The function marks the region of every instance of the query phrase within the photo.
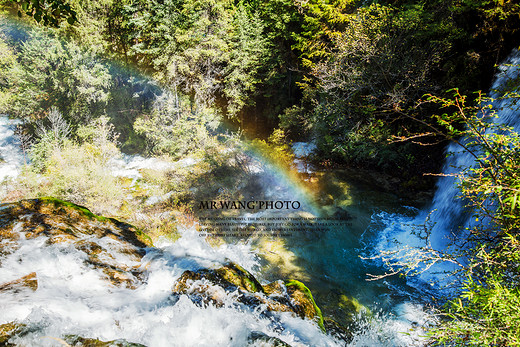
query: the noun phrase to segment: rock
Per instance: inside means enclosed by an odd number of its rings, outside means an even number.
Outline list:
[[[294,280],[290,280],[285,282],[289,296],[291,297],[294,310],[301,318],[308,318],[316,321],[322,330],[325,331],[325,329],[323,321],[323,317],[321,311],[314,301],[311,291],[302,283],[298,281]]]
[[[257,280],[254,276],[237,264],[233,263],[228,263],[228,264],[216,270],[216,273],[220,276],[226,281],[244,290],[251,292],[263,292],[263,287]]]
[[[105,342],[98,339],[90,338],[85,338],[73,335],[70,335],[65,337],[64,341],[66,346],[67,345],[75,347],[77,346],[80,347],[147,347],[141,344],[128,342],[123,339],[119,339]]]
[[[8,342],[10,338],[14,336],[21,331],[24,327],[24,325],[19,323],[12,322],[0,325],[0,346],[16,346],[13,344]]]
[[[20,239],[31,239],[39,237],[47,237],[46,244],[51,245],[62,243],[70,244],[87,255],[85,262],[91,266],[102,270],[113,285],[134,288],[139,283],[141,274],[137,267],[145,252],[145,247],[151,244],[147,236],[133,226],[113,219],[95,215],[84,207],[53,198],[41,198],[20,201],[16,203],[0,204],[0,258],[14,251],[19,247]],[[37,285],[35,277],[33,282],[28,282],[28,278],[19,279],[18,287]],[[135,263],[136,268],[127,265],[123,262],[116,260],[116,253],[118,258],[123,254],[127,260]],[[4,286],[13,287],[15,283],[8,283]],[[97,242],[105,238],[104,244]],[[110,243],[110,239],[117,241]]]
[[[25,288],[34,291],[38,288],[38,283],[36,274],[37,273],[33,272],[16,280],[5,283],[0,285],[0,292],[9,291],[19,292]]]
[[[142,248],[151,245],[151,240],[139,230],[131,225],[109,218],[96,215],[86,208],[72,203],[48,197],[36,199],[22,200],[16,203],[0,204],[0,235],[9,234],[14,222],[22,222],[26,238],[33,238],[41,235],[54,236],[60,236],[73,240],[77,233],[102,237],[106,236],[129,243],[137,247]]]
[[[353,334],[348,330],[343,327],[331,318],[325,317],[324,320],[324,327],[328,334],[334,337],[338,340],[342,341],[349,342],[352,340]]]
[[[248,340],[248,346],[263,347],[291,347],[290,345],[283,341],[278,338],[267,335],[265,333],[254,331],[249,335]]]
[[[248,292],[262,292],[263,290],[262,285],[257,281],[255,277],[246,270],[234,263],[228,263],[223,266],[215,270],[207,269],[203,269],[196,272],[188,271],[184,272],[179,279],[174,287],[173,291],[177,293],[185,293],[194,281],[205,279],[229,292],[239,289]]]
[[[353,219],[352,215],[345,209],[341,207],[336,207],[336,209],[332,215],[332,218],[339,220],[348,221]]]
[[[267,295],[272,296],[277,296],[282,297],[286,295],[287,293],[287,288],[284,286],[282,281],[275,281],[263,286],[264,291]]]
[[[185,271],[181,276],[174,286],[173,292],[177,294],[189,294],[195,302],[202,303],[206,305],[210,303],[217,306],[222,306],[225,298],[226,293],[234,292],[238,290],[242,294],[239,299],[240,302],[249,305],[256,305],[260,304],[259,299],[252,295],[246,295],[249,293],[255,293],[263,291],[262,285],[258,282],[254,276],[237,264],[230,262],[217,269],[202,269],[198,271]]]
[[[225,294],[237,291],[241,294],[238,301],[251,308],[256,308],[263,304],[269,312],[290,312],[304,319],[314,320],[324,332],[323,317],[321,311],[315,302],[309,289],[301,282],[293,280],[282,283],[281,281],[273,282],[263,286],[248,271],[233,263],[228,263],[217,269],[204,269],[197,271],[185,271],[175,284],[172,291],[176,294],[185,294],[190,296],[194,302],[219,306],[224,305]],[[220,292],[217,288],[223,289]]]
[[[356,314],[360,313],[362,311],[369,313],[369,312],[368,308],[367,308],[361,304],[360,304],[358,300],[352,297],[349,297],[345,295],[341,295],[340,300],[339,307],[348,311],[355,315]]]

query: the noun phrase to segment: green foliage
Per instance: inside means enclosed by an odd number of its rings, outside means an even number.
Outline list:
[[[413,144],[391,141],[396,136],[405,136],[409,133],[426,132],[419,123],[411,122],[409,117],[420,118],[425,116],[412,107],[423,94],[440,88],[449,78],[450,69],[444,65],[448,56],[453,56],[456,42],[467,37],[467,33],[454,22],[451,14],[438,7],[415,2],[392,6],[378,3],[357,7],[354,2],[345,1],[340,3],[321,2],[317,4],[310,2],[301,5],[308,26],[299,38],[314,32],[314,39],[304,40],[301,46],[302,58],[309,69],[300,85],[303,89],[303,97],[300,104],[289,109],[280,115],[280,126],[291,134],[306,134],[317,139],[318,148],[326,158],[377,169],[407,177],[438,169],[431,165],[431,155],[441,147],[419,148]]]
[[[227,35],[232,29],[232,15],[229,9],[232,3],[226,0],[213,1],[215,2],[181,1],[169,1],[164,4],[153,1],[145,1],[125,7],[129,17],[129,27],[132,33],[131,41],[138,43],[131,45],[131,54],[135,54],[135,59],[151,69],[156,73],[158,78],[177,92],[177,87],[189,94],[200,104],[209,104],[219,88],[226,63],[229,59],[230,43],[227,39]]]
[[[296,3],[299,9],[303,14],[302,32],[295,36],[296,42],[298,42],[293,46],[301,52],[301,58],[303,66],[310,68],[316,63],[329,56],[330,52],[330,44],[336,36],[341,34],[351,17],[349,14],[353,13],[357,9],[356,1],[350,0],[334,0],[320,1],[312,0],[310,1],[297,1]]]
[[[127,41],[128,39],[127,19],[119,14],[129,1],[124,0],[69,0],[72,7],[76,10],[78,20],[72,25],[66,26],[62,25],[58,31],[68,37],[76,37],[83,48],[88,47],[88,50],[100,55],[112,57],[121,57],[120,52],[124,52],[128,51]]]
[[[275,42],[265,33],[267,29],[261,13],[254,6],[238,5],[226,0],[220,0],[215,2],[179,1],[170,1],[163,4],[152,2],[135,3],[125,7],[123,15],[128,18],[130,57],[155,73],[158,78],[176,92],[185,92],[198,104],[210,105],[217,98],[229,114],[232,118],[247,105],[253,105],[257,85],[273,78],[276,73],[274,63],[276,56],[272,51]]]
[[[92,130],[95,136],[85,136],[83,141],[78,143],[69,139],[63,128],[56,129],[56,119],[47,126],[42,125],[40,132],[40,137],[30,150],[31,164],[26,167],[20,181],[18,189],[25,191],[24,195],[34,197],[51,196],[90,206],[95,206],[97,211],[102,212],[114,213],[119,207],[119,203],[123,200],[124,191],[118,179],[111,174],[107,165],[107,161],[120,155],[119,151],[113,141],[114,137],[106,118],[101,118],[82,128],[80,133],[87,134]]]
[[[66,1],[60,0],[3,0],[0,4],[16,5],[18,15],[20,18],[24,14],[30,17],[33,17],[36,22],[57,27],[62,20],[66,20],[69,24],[74,24],[77,20],[77,13]]]
[[[19,78],[21,68],[16,59],[16,55],[12,48],[6,43],[2,36],[0,36],[0,112],[5,113],[15,96],[15,94],[12,89],[12,81]]]
[[[71,41],[65,43],[52,34],[49,29],[32,29],[24,34],[24,40],[18,40],[6,25],[0,37],[0,46],[7,48],[2,53],[5,58],[4,62],[0,67],[0,111],[25,120],[34,129],[38,120],[45,119],[54,107],[62,113],[71,126],[72,137],[79,123],[87,123],[92,119],[107,116],[120,135],[121,147],[128,151],[133,151],[144,148],[143,139],[136,135],[132,125],[138,114],[149,112],[153,100],[159,89],[155,82],[119,65],[110,62],[94,53],[98,49],[89,50],[81,49],[78,44]]]
[[[454,90],[452,98],[429,97],[429,102],[437,103],[447,112],[433,117],[443,128],[431,127],[440,133],[446,128],[444,135],[458,143],[475,158],[475,165],[461,168],[457,175],[461,196],[466,203],[466,207],[474,219],[465,235],[465,247],[452,249],[455,253],[448,256],[453,259],[464,258],[465,262],[463,269],[465,276],[460,293],[449,300],[441,313],[444,318],[430,333],[433,339],[441,343],[461,345],[520,345],[520,233],[520,216],[517,203],[520,185],[520,136],[511,128],[494,121],[497,115],[490,103],[479,94],[475,104],[468,103],[466,96],[460,94],[458,90]],[[517,101],[508,94],[505,101],[508,107],[514,107]],[[463,123],[464,127],[459,127],[455,125]]]
[[[330,134],[332,141],[322,141],[321,152],[326,158],[373,166],[380,162],[393,169],[414,171],[417,163],[406,159],[427,157],[420,151],[399,145],[387,146],[385,135],[402,136],[403,129],[414,133],[419,127],[405,117],[413,112],[410,108],[421,95],[455,85],[475,89],[475,82],[485,84],[492,74],[491,66],[509,49],[519,28],[517,20],[520,8],[514,1],[500,0],[400,1],[364,2],[349,0],[299,0],[239,1],[159,0],[87,1],[72,0],[71,4],[78,16],[74,26],[63,25],[58,31],[89,47],[89,51],[77,52],[73,46],[48,38],[40,44],[33,39],[23,51],[28,58],[25,62],[18,55],[15,64],[5,64],[0,71],[0,106],[21,117],[43,118],[54,105],[70,120],[94,118],[107,114],[121,134],[121,141],[126,149],[136,150],[143,145],[143,137],[136,136],[131,125],[137,116],[148,114],[151,97],[136,103],[134,84],[108,64],[101,56],[116,57],[149,73],[173,94],[188,96],[192,105],[203,108],[215,108],[229,119],[240,121],[242,126],[267,123],[269,128],[281,126],[289,137],[304,136],[320,138]],[[358,141],[373,124],[377,124],[377,146],[384,147],[383,151],[368,150]],[[129,111],[116,113],[116,109]]]
[[[242,5],[236,9],[234,21],[235,29],[231,44],[231,50],[228,63],[226,68],[223,93],[229,101],[227,112],[232,116],[242,109],[247,103],[252,104],[251,100],[251,95],[255,92],[256,86],[261,80],[258,72],[268,59],[270,44],[266,37],[263,36],[264,24],[259,17],[257,13],[249,13]]]
[[[194,109],[188,100],[180,95],[169,92],[165,92],[164,94],[156,99],[152,112],[148,115],[144,115],[137,119],[134,124],[134,128],[136,132],[145,136],[148,140],[149,151],[156,154],[168,154],[173,157],[178,158],[190,154],[196,154],[216,145],[217,140],[214,132],[219,125],[219,115],[212,109],[203,106]]]
[[[17,58],[18,64],[9,67],[1,72],[9,76],[15,74],[16,78],[10,80],[3,89],[10,92],[11,103],[8,110],[11,114],[23,118],[38,119],[43,117],[52,107],[56,107],[65,114],[76,120],[85,120],[90,115],[99,115],[108,102],[111,81],[108,67],[91,54],[82,50],[74,43],[64,43],[40,30],[33,30],[28,40],[21,44]]]
[[[518,245],[518,239],[510,237],[501,248],[508,254],[499,254],[494,252],[478,259],[483,264],[479,272],[484,272],[480,276],[470,275],[464,283],[461,294],[446,305],[445,320],[441,322],[439,327],[433,329],[431,335],[441,344],[451,344],[473,346],[491,345],[510,346],[520,346],[520,288],[517,282],[512,284],[509,278],[504,274],[504,269],[498,273],[495,264],[509,262],[513,264],[518,264],[520,252]]]

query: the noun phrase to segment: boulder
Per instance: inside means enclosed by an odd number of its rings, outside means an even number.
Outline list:
[[[309,289],[301,282],[294,280],[284,282],[278,281],[262,286],[251,273],[234,263],[230,262],[216,269],[202,269],[198,271],[185,271],[177,281],[172,290],[174,294],[185,294],[191,297],[194,302],[206,305],[211,303],[216,306],[224,306],[225,294],[239,291],[238,301],[254,310],[263,304],[267,312],[290,312],[304,319],[314,320],[324,332],[323,317],[321,311],[315,302]]]
[[[19,201],[15,203],[0,204],[0,263],[2,257],[14,252],[20,245],[21,239],[31,239],[45,236],[47,245],[52,245],[61,243],[70,244],[87,255],[85,262],[94,267],[101,269],[113,285],[133,288],[140,280],[140,271],[117,260],[114,254],[123,254],[137,264],[142,258],[145,253],[145,247],[151,245],[149,238],[137,228],[112,218],[108,218],[96,215],[84,207],[68,202],[52,198],[42,198]],[[36,273],[29,278],[24,277],[11,283],[0,284],[0,288],[29,287],[37,288]],[[117,242],[105,242],[104,245],[96,242],[103,238],[111,239]]]
[[[255,347],[291,347],[290,345],[276,337],[273,337],[261,332],[254,331],[249,335],[248,340],[248,346]]]

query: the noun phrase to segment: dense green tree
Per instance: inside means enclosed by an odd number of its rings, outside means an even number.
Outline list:
[[[216,145],[216,135],[215,131],[220,125],[220,116],[215,110],[200,104],[196,112],[193,111],[188,98],[181,98],[176,94],[169,91],[166,91],[155,100],[151,112],[141,116],[135,121],[134,126],[135,131],[144,136],[147,140],[148,151],[157,155],[165,154],[175,158],[181,158],[187,155],[201,155],[204,150]]]
[[[264,24],[257,14],[248,12],[243,6],[239,6],[235,12],[234,21],[234,31],[230,46],[231,50],[228,63],[225,70],[223,95],[229,100],[227,112],[233,116],[247,104],[251,104],[252,100],[251,95],[255,93],[257,84],[261,83],[262,79],[259,73],[264,65],[269,62],[270,56],[269,51],[272,45],[263,34],[264,30]]]
[[[62,20],[66,20],[70,24],[76,23],[77,18],[77,14],[76,12],[67,1],[59,0],[1,0],[0,5],[14,5],[17,10],[17,13],[20,18],[24,14],[34,18],[39,23],[46,25],[58,26]]]
[[[5,89],[22,91],[31,109],[40,103],[47,110],[55,100],[65,101],[77,97],[72,112],[62,109],[64,117],[74,117],[88,109],[95,116],[115,110],[112,105],[123,103],[130,112],[125,114],[127,124],[145,110],[129,97],[133,85],[112,68],[107,73],[113,77],[103,80],[103,72],[109,67],[101,57],[115,57],[151,75],[178,100],[188,96],[193,113],[198,108],[216,107],[229,119],[239,120],[243,127],[255,129],[249,134],[269,133],[280,124],[288,137],[317,137],[322,155],[334,160],[381,168],[414,172],[437,169],[417,162],[420,157],[431,163],[430,153],[440,153],[439,147],[429,153],[407,144],[387,144],[391,136],[404,136],[418,128],[408,117],[417,115],[412,106],[422,94],[457,86],[463,89],[485,87],[494,72],[492,67],[510,48],[510,39],[518,35],[519,25],[514,21],[520,10],[513,1],[483,0],[417,1],[386,1],[371,3],[349,0],[308,0],[230,1],[169,0],[163,1],[123,0],[83,1],[71,0],[78,19],[74,26],[62,25],[58,31],[89,47],[90,57],[99,61],[97,72],[83,81],[78,76],[50,84],[62,67],[56,62],[57,72],[51,72],[47,82],[34,80],[30,85],[39,85],[31,95],[29,86],[10,86]],[[70,99],[54,90],[53,97],[41,97],[37,89],[48,90],[52,88],[59,90],[70,89]],[[95,91],[96,99],[85,99],[85,91]],[[127,93],[113,93],[113,88],[126,88]],[[108,95],[104,100],[98,92]],[[117,117],[111,117],[117,127]]]

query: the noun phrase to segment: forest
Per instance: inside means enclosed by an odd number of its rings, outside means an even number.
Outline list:
[[[250,178],[254,171],[247,153],[254,152],[271,165],[283,168],[291,180],[302,180],[295,163],[294,143],[312,143],[315,149],[305,160],[318,171],[351,170],[389,182],[391,192],[407,202],[423,195],[432,200],[451,148],[468,153],[473,163],[450,172],[468,225],[452,220],[452,227],[464,229],[442,250],[428,244],[433,232],[426,219],[419,237],[428,242],[399,260],[389,251],[374,256],[385,264],[379,282],[390,273],[402,278],[417,276],[437,263],[451,263],[452,288],[428,302],[431,321],[424,328],[423,345],[520,346],[520,137],[513,125],[520,112],[517,107],[520,79],[518,72],[496,91],[490,89],[502,63],[520,44],[520,4],[513,0],[398,0],[376,1],[336,0],[69,0],[0,0],[0,114],[17,121],[16,135],[23,155],[23,167],[18,177],[3,181],[0,196],[3,203],[50,196],[87,207],[91,211],[131,223],[154,240],[164,236],[176,241],[175,225],[198,219],[196,208],[202,201],[250,199],[259,188]],[[169,163],[168,170],[141,168],[138,179],[113,175],[106,167],[135,154]],[[354,329],[351,321],[335,317],[339,305],[322,309],[344,326]],[[511,123],[493,121],[503,115],[502,107],[512,111]],[[323,191],[314,198],[322,204],[329,198]],[[320,190],[308,176],[308,189]],[[509,62],[509,69],[518,69],[518,59]],[[160,218],[165,211],[175,217]]]

